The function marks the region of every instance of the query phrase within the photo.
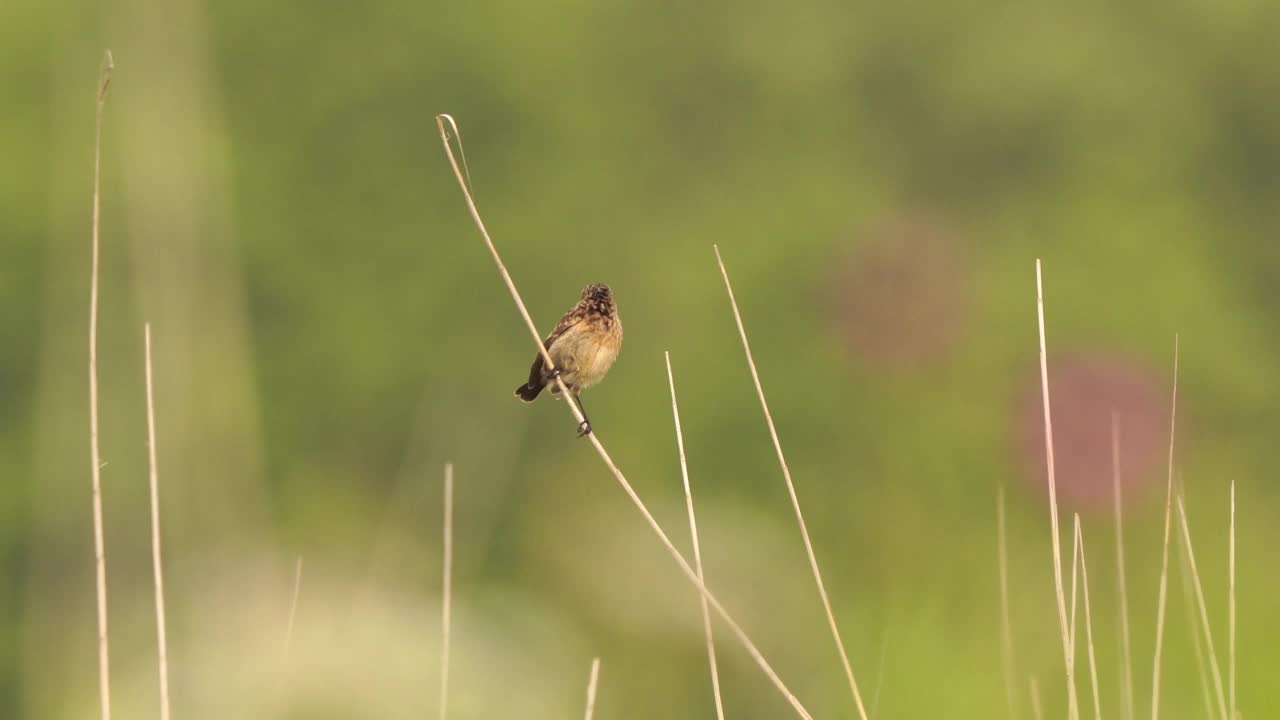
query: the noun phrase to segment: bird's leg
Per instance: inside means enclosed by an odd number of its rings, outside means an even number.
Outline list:
[[[575,392],[572,396],[576,404],[584,419],[578,426],[578,437],[580,438],[592,432],[591,424],[580,398],[579,394]]]

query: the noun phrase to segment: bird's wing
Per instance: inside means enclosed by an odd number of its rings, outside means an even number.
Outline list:
[[[553,330],[544,341],[544,346],[549,350],[557,339],[569,330],[584,320],[584,315],[575,308],[563,316],[559,321]]]
[[[549,351],[556,340],[567,331],[582,321],[583,316],[574,309],[563,316],[552,331],[543,342],[544,347]],[[543,354],[539,351],[536,355],[530,370],[529,384],[540,383],[544,381],[543,372],[545,365]]]

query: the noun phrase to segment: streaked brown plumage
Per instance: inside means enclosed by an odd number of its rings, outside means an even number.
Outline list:
[[[583,289],[581,298],[574,308],[564,315],[544,341],[544,345],[556,368],[556,373],[547,370],[541,353],[537,354],[532,364],[527,382],[516,388],[515,393],[522,401],[531,402],[549,385],[553,394],[560,394],[559,385],[553,380],[557,373],[571,392],[581,411],[582,406],[579,394],[581,390],[596,384],[602,380],[612,365],[621,347],[623,336],[622,328],[610,288],[604,284],[592,284]],[[579,436],[585,435],[591,431],[589,420],[579,426]]]

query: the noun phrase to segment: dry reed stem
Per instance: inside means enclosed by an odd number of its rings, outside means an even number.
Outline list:
[[[729,298],[750,371],[786,485],[810,565],[832,635],[838,650],[845,674],[860,716],[864,720],[868,718],[834,615],[800,506],[795,488],[765,396],[739,310],[726,269],[717,246],[712,245]]]
[[[669,352],[664,352],[672,403],[673,418],[683,484],[694,554],[695,569],[698,579],[705,584],[695,513],[687,467],[686,457]],[[699,595],[714,700],[717,720],[724,720],[724,714],[718,670],[709,610],[706,598]]]
[[[1072,540],[1072,557],[1069,619],[1069,634],[1071,642],[1071,664],[1073,671],[1075,666],[1077,603],[1077,591],[1079,568],[1079,528],[1074,526]]]
[[[1201,690],[1206,718],[1214,718],[1213,700],[1208,673],[1205,666],[1204,651],[1194,613],[1195,602],[1191,582],[1191,573],[1186,557],[1185,549],[1179,543],[1179,555],[1182,570],[1181,577],[1185,606],[1187,610],[1186,616],[1189,634],[1192,641],[1194,658]]]
[[[1229,570],[1228,591],[1228,641],[1229,645],[1228,662],[1228,685],[1230,720],[1236,720],[1238,712],[1236,689],[1236,590],[1235,586],[1236,566],[1235,482],[1233,479],[1230,488]]]
[[[1035,720],[1043,720],[1043,712],[1039,689],[1039,682],[1034,674],[1029,677],[1029,691],[1032,710],[1032,715]]]
[[[1092,693],[1096,719],[1101,720],[1100,690],[1098,681],[1096,657],[1092,628],[1091,611],[1089,595],[1087,564],[1084,542],[1078,513],[1075,513],[1074,519],[1077,548],[1080,564],[1080,575],[1085,622],[1086,637]]]
[[[592,720],[596,699],[600,662],[600,658],[593,658],[587,689],[587,695],[585,715],[585,720]]]
[[[1173,501],[1173,463],[1176,420],[1178,367],[1179,355],[1179,338],[1175,333],[1175,346],[1168,460],[1167,488],[1165,513],[1161,573],[1158,590],[1152,689],[1152,720],[1158,720],[1159,710],[1159,697],[1161,674],[1161,658],[1163,643],[1163,633],[1167,601],[1168,557]]]
[[[1111,442],[1113,491],[1114,497],[1116,545],[1116,562],[1118,585],[1122,663],[1122,681],[1121,685],[1123,720],[1134,720],[1134,696],[1130,628],[1126,580],[1124,543],[1123,534],[1122,487],[1120,465],[1120,423],[1118,414],[1113,410],[1111,414]]]
[[[450,656],[451,612],[452,580],[453,530],[453,463],[446,463],[444,467],[443,549],[442,612],[441,675],[440,684],[440,719],[445,720],[446,715]]]
[[[1189,566],[1204,637],[1218,709],[1223,720],[1231,720],[1228,711],[1220,669],[1215,650],[1201,580],[1198,572],[1186,514],[1183,496],[1179,494],[1176,500],[1186,555]]]
[[[1012,637],[1009,603],[1007,543],[1006,534],[1006,516],[1004,488],[999,486],[997,498],[997,536],[1001,610],[1001,635],[1003,667],[1005,678],[1006,699],[1011,720],[1016,719],[1017,715],[1014,688]]]
[[[555,364],[548,352],[534,323],[512,279],[495,247],[479,214],[469,187],[469,183],[464,177],[454,156],[445,125],[446,120],[461,144],[460,133],[452,117],[447,114],[438,114],[436,119],[446,154],[462,191],[470,214],[480,232],[504,282],[507,286],[520,313],[532,335],[537,339],[536,345],[543,358],[545,367],[550,371],[555,371]],[[585,418],[574,402],[567,403],[579,423],[585,422]],[[567,387],[560,376],[554,377],[564,397],[569,397]],[[466,177],[469,178],[469,170]]]
[[[878,708],[881,688],[885,675],[885,659],[887,654],[888,636],[887,631],[882,638],[876,682],[872,697],[870,712],[872,720],[878,716]]]
[[[811,719],[809,713],[782,681],[741,627],[702,582],[682,554],[677,550],[623,474],[617,467],[598,438],[597,433],[593,431],[586,436],[618,483],[688,579],[699,591],[739,640],[761,669],[801,718]],[[472,218],[480,232],[519,311],[524,319],[547,368],[554,369],[554,364],[546,350],[534,324],[481,219],[452,149],[445,123],[453,128],[454,134],[458,134],[456,124],[448,114],[436,115],[438,126],[446,154],[463,194]],[[567,407],[580,423],[585,420],[575,402],[566,402]],[[566,398],[569,392],[560,377],[555,379]]]
[[[283,646],[283,653],[286,664],[287,663],[290,650],[300,592],[300,587],[302,578],[303,560],[301,555],[297,557],[295,567],[295,577],[289,613],[287,620],[286,631]]]
[[[101,186],[101,138],[105,103],[114,65],[111,52],[107,49],[100,71],[96,104],[91,240],[92,246],[89,331],[89,384],[92,505],[95,554],[100,705],[102,720],[110,720],[110,707],[109,656],[105,552],[101,490],[101,461],[99,441],[99,400],[97,370],[97,323],[98,317]]]
[[[1060,631],[1062,636],[1068,693],[1068,713],[1070,720],[1078,719],[1078,701],[1075,687],[1071,641],[1068,632],[1062,574],[1056,484],[1046,347],[1041,260],[1036,259],[1037,309],[1040,351],[1039,355],[1045,432],[1046,458],[1048,479],[1054,577]]]
[[[161,720],[169,720],[170,714],[165,609],[162,565],[156,439],[150,323],[144,323],[145,377],[147,404],[148,450],[151,521],[151,537],[155,593],[155,608],[157,628]]]

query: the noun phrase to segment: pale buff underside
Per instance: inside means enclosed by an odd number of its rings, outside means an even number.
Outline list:
[[[566,384],[580,389],[592,386],[601,381],[612,365],[617,356],[620,343],[620,332],[611,333],[607,340],[602,342],[598,334],[586,331],[582,324],[567,330],[552,343],[549,353]],[[553,393],[559,393],[558,385],[553,383],[549,385]]]

